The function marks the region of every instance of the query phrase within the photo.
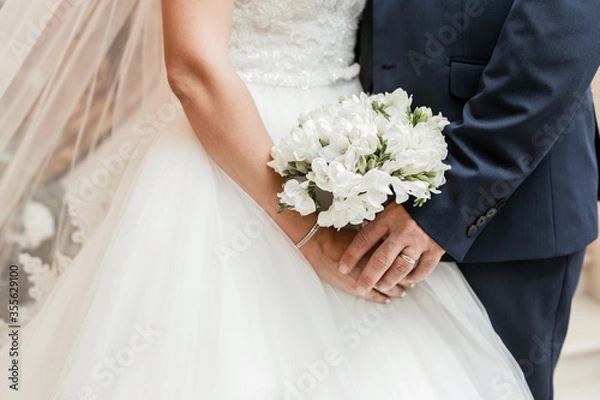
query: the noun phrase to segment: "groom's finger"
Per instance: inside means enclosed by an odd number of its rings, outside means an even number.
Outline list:
[[[361,259],[388,233],[388,229],[384,225],[380,224],[375,220],[367,225],[358,232],[349,246],[341,257],[339,263],[339,269],[341,273],[346,274],[353,270]]]
[[[370,291],[392,265],[401,251],[405,246],[396,236],[390,236],[378,247],[370,258],[357,281],[357,292],[361,295]]]
[[[436,267],[439,262],[440,262],[441,256],[438,256],[430,252],[426,252],[422,254],[422,255],[415,269],[411,273],[406,276],[405,281],[414,283],[422,281],[426,279],[433,271]]]
[[[397,285],[413,270],[414,266],[402,258],[396,255],[396,258],[393,262],[391,266],[385,273],[378,283],[376,287],[386,292]],[[417,252],[409,247],[402,250],[403,253],[412,254],[416,254]]]

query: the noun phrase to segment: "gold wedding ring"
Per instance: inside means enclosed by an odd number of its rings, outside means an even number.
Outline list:
[[[403,260],[412,265],[414,265],[416,264],[416,260],[411,257],[406,255],[402,253],[399,254],[399,255]]]

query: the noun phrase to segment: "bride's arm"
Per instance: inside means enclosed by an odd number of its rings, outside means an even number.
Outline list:
[[[233,4],[233,0],[162,0],[166,66],[170,84],[182,102],[186,115],[203,146],[214,161],[273,218],[294,243],[300,242],[316,221],[316,215],[301,217],[298,213],[288,211],[278,214],[278,202],[277,193],[282,189],[282,178],[267,166],[272,142],[248,90],[231,65],[228,55],[228,43]]]
[[[233,0],[162,0],[165,55],[169,83],[183,105],[186,116],[200,141],[212,159],[246,192],[262,207],[290,238],[294,243],[298,243],[310,230],[316,221],[316,215],[302,216],[295,212],[286,210],[279,215],[277,193],[282,190],[283,179],[266,165],[270,158],[270,150],[273,144],[247,88],[230,63],[228,49],[233,6]],[[332,229],[320,229],[317,234],[302,248],[302,252],[322,279],[348,292],[356,294],[356,274],[347,277],[338,272],[337,261],[353,237],[347,232],[336,235]],[[386,302],[387,297],[371,289],[364,297],[380,303]],[[387,294],[398,297],[403,293],[399,289]]]

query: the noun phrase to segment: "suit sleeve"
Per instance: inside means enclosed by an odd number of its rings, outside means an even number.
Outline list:
[[[516,0],[512,6],[490,60],[483,73],[477,94],[466,103],[461,120],[453,123],[446,128],[445,132],[449,147],[448,163],[453,167],[447,174],[447,184],[442,187],[442,194],[436,196],[422,208],[406,208],[418,224],[455,259],[462,260],[479,234],[485,227],[485,220],[493,217],[496,212],[532,172],[560,138],[566,127],[564,122],[570,120],[581,105],[600,63],[600,0]],[[508,195],[492,201],[482,193],[495,193],[500,185]]]

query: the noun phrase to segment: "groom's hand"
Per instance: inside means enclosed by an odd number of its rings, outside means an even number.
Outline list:
[[[320,279],[353,295],[358,295],[365,298],[370,301],[382,304],[388,303],[391,297],[403,297],[405,289],[396,286],[385,292],[379,291],[372,288],[359,294],[357,286],[357,280],[360,276],[363,268],[366,264],[368,259],[359,259],[356,264],[356,268],[346,274],[342,274],[339,270],[338,266],[340,258],[349,245],[357,233],[353,230],[343,229],[338,232],[334,229],[330,228],[320,228],[312,239],[301,248],[301,251],[312,266]]]
[[[394,203],[387,206],[383,212],[372,222],[365,226],[354,238],[352,242],[341,257],[339,267],[341,273],[350,273],[361,259],[379,243],[378,247],[374,250],[367,264],[358,278],[356,284],[358,294],[368,293],[375,287],[379,290],[385,292],[399,284],[405,287],[425,279],[436,267],[445,251],[421,228],[401,205]]]

